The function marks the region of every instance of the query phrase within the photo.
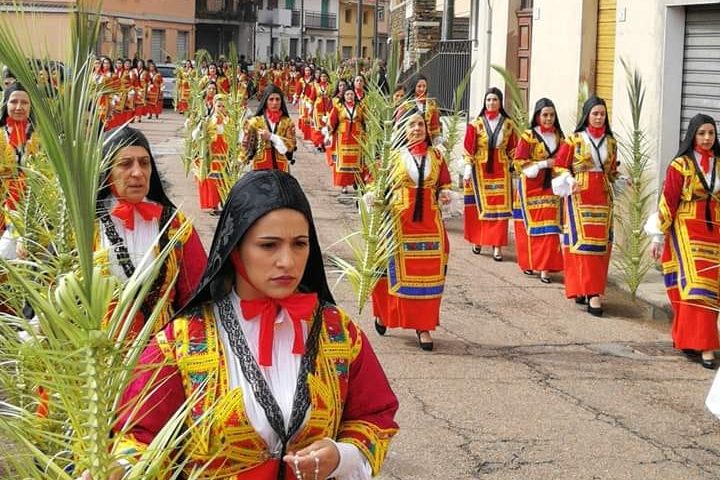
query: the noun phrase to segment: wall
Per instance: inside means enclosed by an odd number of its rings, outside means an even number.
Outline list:
[[[35,11],[27,11],[21,18],[12,10],[16,9],[12,6],[8,6],[6,11],[0,11],[0,27],[5,28],[6,23],[14,32],[27,55],[37,58],[47,57],[53,59],[63,60],[67,58],[70,39],[67,33],[71,30],[69,11],[64,11],[59,7],[55,13]],[[55,2],[58,3],[65,3],[69,6],[75,3],[73,1]]]

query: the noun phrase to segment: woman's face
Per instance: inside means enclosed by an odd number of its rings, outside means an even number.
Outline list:
[[[122,69],[123,67],[123,62],[120,60],[116,60],[115,64],[115,68],[118,70]]]
[[[696,132],[694,138],[695,146],[708,150],[712,148],[715,142],[716,134],[715,127],[712,123],[707,123],[700,126]]]
[[[124,68],[128,70],[130,70],[132,67],[132,62],[128,60],[124,62]]]
[[[347,83],[344,81],[340,81],[338,84],[338,91],[342,96],[347,89]]]
[[[190,60],[186,60],[184,63],[184,65],[187,69],[188,68],[192,67],[192,64]]]
[[[542,126],[546,128],[550,128],[554,126],[556,115],[554,107],[543,107],[538,115],[538,123]]]
[[[322,73],[320,76],[320,82],[324,83],[328,83],[329,79],[328,75],[326,73]]]
[[[213,101],[214,109],[218,112],[222,114],[227,114],[227,113],[224,100],[219,100],[217,99]]]
[[[106,58],[102,61],[103,70],[105,71],[109,71],[111,69],[112,65],[110,60]]]
[[[420,114],[415,114],[410,117],[407,121],[406,128],[406,133],[408,144],[411,145],[421,142],[425,140],[427,135],[425,123],[423,118]]]
[[[311,71],[310,67],[305,67],[304,70],[304,74],[306,77],[310,77],[312,74],[312,69]]]
[[[343,94],[344,100],[347,104],[348,103],[354,102],[355,98],[355,94],[353,90],[351,90],[347,89]]]
[[[140,70],[144,69],[145,67],[144,61],[140,60],[138,60],[137,64],[137,68]]]
[[[365,83],[363,77],[359,76],[356,76],[354,80],[353,85],[356,90],[360,90],[364,88]]]
[[[215,75],[217,72],[217,68],[215,65],[211,65],[208,67],[208,71],[210,75]]]
[[[128,146],[120,149],[117,154],[114,161],[110,176],[111,185],[114,187],[114,192],[117,198],[126,200],[132,203],[139,203],[146,197],[149,192],[150,185],[151,165],[150,154],[143,146]]]
[[[24,121],[29,118],[31,106],[29,96],[27,92],[17,90],[19,91],[12,92],[9,98],[7,104],[8,113],[11,118],[16,121]]]
[[[604,127],[606,120],[606,110],[605,106],[601,105],[597,105],[591,108],[588,118],[588,124],[593,127],[597,128]]]
[[[244,236],[239,248],[240,257],[249,283],[238,274],[236,278],[239,296],[245,300],[265,297],[280,299],[286,298],[296,291],[304,274],[310,251],[309,226],[308,221],[302,213],[291,209],[279,209],[270,212],[257,220]]]
[[[427,81],[425,80],[419,80],[416,85],[415,88],[415,92],[414,92],[417,97],[424,97],[427,91]]]
[[[268,110],[272,111],[276,111],[280,110],[281,106],[281,99],[280,95],[276,93],[271,93],[273,94],[270,94],[267,100],[266,106]]]
[[[402,100],[405,95],[405,89],[403,88],[398,90],[393,93],[393,101],[394,103],[398,103]]]
[[[499,97],[495,94],[490,94],[486,95],[485,102],[485,109],[492,112],[499,111],[500,107],[500,102]]]
[[[207,88],[207,96],[212,97],[215,95],[217,90],[215,85],[214,84],[210,84]]]

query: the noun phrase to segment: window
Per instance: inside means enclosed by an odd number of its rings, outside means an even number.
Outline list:
[[[151,58],[157,62],[162,62],[165,58],[166,54],[165,39],[166,30],[160,30],[152,29]]]
[[[295,8],[295,0],[285,0],[285,8],[287,9],[294,10]]]
[[[183,31],[177,31],[176,48],[176,60],[180,61],[184,60],[188,58],[188,42],[189,32]]]
[[[371,12],[367,11],[364,11],[363,14],[363,24],[366,25],[369,23],[369,20]]]
[[[352,57],[353,47],[344,46],[343,48],[342,46],[342,58],[344,59],[348,59]]]
[[[350,8],[346,8],[345,11],[345,23],[351,23],[352,21],[352,9]]]
[[[368,47],[364,46],[362,48],[362,57],[366,58],[368,56],[367,53],[367,48]]]
[[[278,0],[268,0],[268,10],[271,10],[278,9]]]
[[[379,6],[378,9],[378,20],[379,22],[383,22],[384,20],[384,8],[383,6]]]
[[[298,46],[299,42],[297,38],[291,38],[290,41],[290,48],[289,46],[290,52],[290,57],[293,58],[297,57],[299,54],[298,50]]]
[[[333,39],[327,39],[326,42],[326,52],[329,54],[335,55],[337,53],[336,50],[335,40]]]

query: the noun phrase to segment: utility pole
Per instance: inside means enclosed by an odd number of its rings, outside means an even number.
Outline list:
[[[378,32],[379,10],[379,4],[380,0],[375,0],[374,21],[374,26],[373,49],[373,59],[377,59],[379,55],[379,39]]]
[[[358,0],[357,17],[357,58],[362,58],[362,32],[363,10],[363,0]]]
[[[452,37],[453,26],[454,12],[454,8],[455,4],[454,0],[444,0],[443,5],[444,7],[442,19],[442,23],[441,40],[444,41],[450,40]]]
[[[301,0],[300,17],[300,34],[299,39],[300,45],[299,49],[300,53],[300,57],[304,60],[305,56],[304,47],[304,0]]]

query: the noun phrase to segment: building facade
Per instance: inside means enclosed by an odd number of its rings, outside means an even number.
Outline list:
[[[501,77],[488,67],[493,64],[503,65],[524,81],[530,106],[540,97],[549,97],[555,102],[563,128],[572,132],[576,123],[578,91],[586,84],[590,94],[597,94],[608,101],[613,129],[620,137],[631,122],[630,108],[626,90],[626,75],[623,62],[639,72],[644,79],[645,95],[643,120],[650,144],[658,186],[663,179],[666,166],[672,159],[689,120],[695,113],[704,112],[720,120],[720,1],[701,0],[547,0],[494,2],[494,8],[489,13],[484,1],[475,0],[478,14],[470,27],[479,33],[473,51],[473,60],[476,66],[473,74],[470,116],[477,115],[482,106],[482,94],[489,85],[503,86]]]
[[[231,44],[235,45],[238,55],[244,55],[247,59],[252,58],[254,48],[253,44],[256,16],[255,12],[256,6],[253,0],[194,0],[195,6],[196,49],[206,50],[214,59],[222,55],[227,57],[231,51]]]
[[[358,55],[358,2],[351,0],[340,0],[339,5],[340,18],[339,29],[340,58],[344,59],[356,57],[369,58],[374,57],[376,22],[375,14],[376,8],[376,0],[362,0],[362,6],[361,29],[361,50]],[[380,21],[378,16],[377,26],[379,31]]]

